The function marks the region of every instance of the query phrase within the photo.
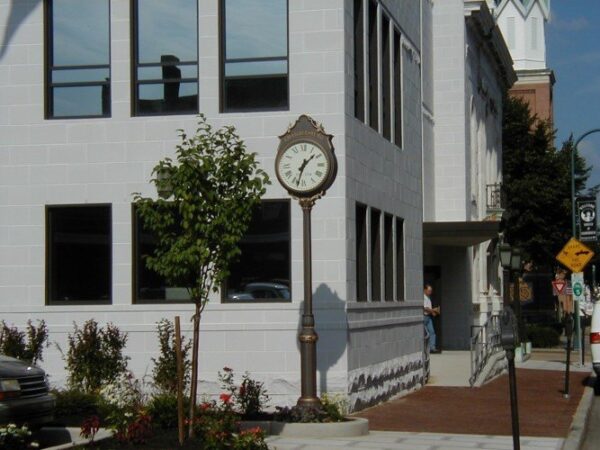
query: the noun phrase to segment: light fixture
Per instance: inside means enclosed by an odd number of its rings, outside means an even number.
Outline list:
[[[518,248],[513,248],[511,257],[510,262],[511,269],[516,271],[521,269],[521,250]]]
[[[501,264],[504,269],[511,269],[512,250],[511,246],[503,241],[498,245],[500,260]]]

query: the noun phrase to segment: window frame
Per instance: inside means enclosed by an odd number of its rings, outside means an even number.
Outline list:
[[[197,115],[200,111],[200,84],[199,61],[200,54],[199,47],[199,0],[195,0],[196,36],[195,35],[196,49],[196,61],[179,61],[176,66],[196,66],[196,78],[165,79],[165,78],[139,81],[138,70],[144,68],[161,67],[168,66],[171,64],[155,63],[139,63],[139,42],[138,29],[139,9],[138,5],[140,0],[130,0],[130,37],[131,71],[130,75],[131,117],[148,117],[182,115]],[[152,113],[144,113],[139,111],[139,87],[142,85],[163,85],[170,80],[175,80],[185,84],[195,80],[196,86],[197,108],[193,111],[163,111]]]
[[[59,204],[45,205],[45,302],[45,306],[91,305],[111,305],[113,302],[113,273],[114,265],[113,236],[112,203],[92,203],[88,204]],[[71,301],[57,300],[52,300],[51,296],[52,290],[52,269],[51,265],[52,261],[52,230],[50,218],[50,210],[57,208],[92,208],[95,207],[108,207],[110,216],[109,219],[109,226],[108,235],[110,251],[109,290],[108,289],[109,298],[106,300],[75,300]]]
[[[43,56],[44,72],[44,120],[66,120],[100,118],[108,118],[112,117],[112,48],[111,44],[112,40],[111,11],[111,1],[107,0],[108,8],[108,64],[56,66],[53,64],[54,58],[53,43],[54,45],[54,24],[52,18],[54,0],[43,1],[43,12],[44,18],[43,22],[44,48]],[[56,116],[52,112],[54,104],[54,98],[53,89],[57,87],[69,88],[70,87],[88,87],[93,86],[108,87],[108,113],[95,115]],[[102,69],[107,67],[109,75],[109,80],[102,82],[95,82],[91,81],[83,82],[60,82],[56,83],[52,82],[52,72],[56,70],[91,69]]]
[[[290,198],[272,198],[270,199],[261,199],[261,204],[268,203],[286,203],[288,206],[288,215],[289,233],[288,250],[289,258],[288,265],[290,299],[274,298],[262,298],[242,301],[229,299],[227,297],[228,284],[228,279],[225,280],[220,287],[220,299],[222,304],[231,304],[242,305],[262,303],[293,303],[293,293],[292,252],[292,242],[293,238],[292,229],[292,203]]]
[[[219,59],[219,112],[225,114],[229,113],[250,112],[279,111],[290,111],[290,30],[289,32],[290,17],[289,0],[286,0],[286,29],[287,35],[286,44],[286,51],[287,55],[285,58],[277,57],[249,58],[239,58],[228,60],[226,58],[226,25],[225,2],[228,0],[219,0],[218,9],[218,13],[219,17],[218,21]],[[229,62],[276,61],[283,61],[287,62],[285,75],[287,87],[287,101],[285,106],[269,107],[241,108],[225,108],[225,102],[226,95],[225,88],[226,81],[225,70],[225,65]],[[242,76],[226,77],[229,79],[246,79],[250,78],[254,79],[269,78],[272,76],[258,75],[251,76]]]

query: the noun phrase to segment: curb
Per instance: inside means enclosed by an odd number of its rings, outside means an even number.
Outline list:
[[[61,450],[72,449],[74,446],[88,444],[91,440],[82,438],[79,436],[80,430],[79,428],[71,427],[46,427],[46,433],[56,433],[61,435],[63,442],[43,448],[43,450]],[[96,435],[94,442],[111,437],[112,433],[104,428],[101,428]],[[68,433],[70,437],[68,441],[64,443],[64,433]]]
[[[594,397],[593,383],[588,381],[570,427],[569,433],[562,446],[562,450],[579,450],[583,442],[583,440],[587,427],[592,404]],[[594,380],[593,372],[588,380]]]

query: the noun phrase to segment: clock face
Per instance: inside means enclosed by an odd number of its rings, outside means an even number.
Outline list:
[[[320,147],[308,142],[299,142],[289,147],[283,151],[279,159],[276,169],[279,175],[280,180],[289,190],[300,192],[309,192],[317,190],[326,180],[328,176],[330,168],[329,166],[330,162],[325,153]]]

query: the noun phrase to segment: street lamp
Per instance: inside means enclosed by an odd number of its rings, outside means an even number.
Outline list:
[[[504,241],[502,235],[498,250],[503,271],[504,284],[503,297],[504,307],[501,318],[501,344],[505,351],[508,362],[511,411],[513,442],[513,450],[520,450],[520,440],[516,378],[515,361],[515,349],[519,341],[519,331],[518,320],[515,316],[513,309],[509,305],[509,280],[511,269],[516,273],[520,269],[521,261],[521,251],[517,248],[512,248],[509,244]],[[514,301],[516,306],[520,308],[518,285],[518,275],[515,279]]]
[[[575,187],[575,155],[577,151],[579,143],[587,136],[594,133],[600,132],[600,128],[595,128],[584,133],[575,141],[573,149],[571,153],[571,189],[572,211],[572,237],[576,239],[576,210]],[[576,343],[581,342],[580,317],[579,316],[579,301],[574,302],[575,323]],[[583,364],[583,350],[581,347],[580,352],[580,359]]]

